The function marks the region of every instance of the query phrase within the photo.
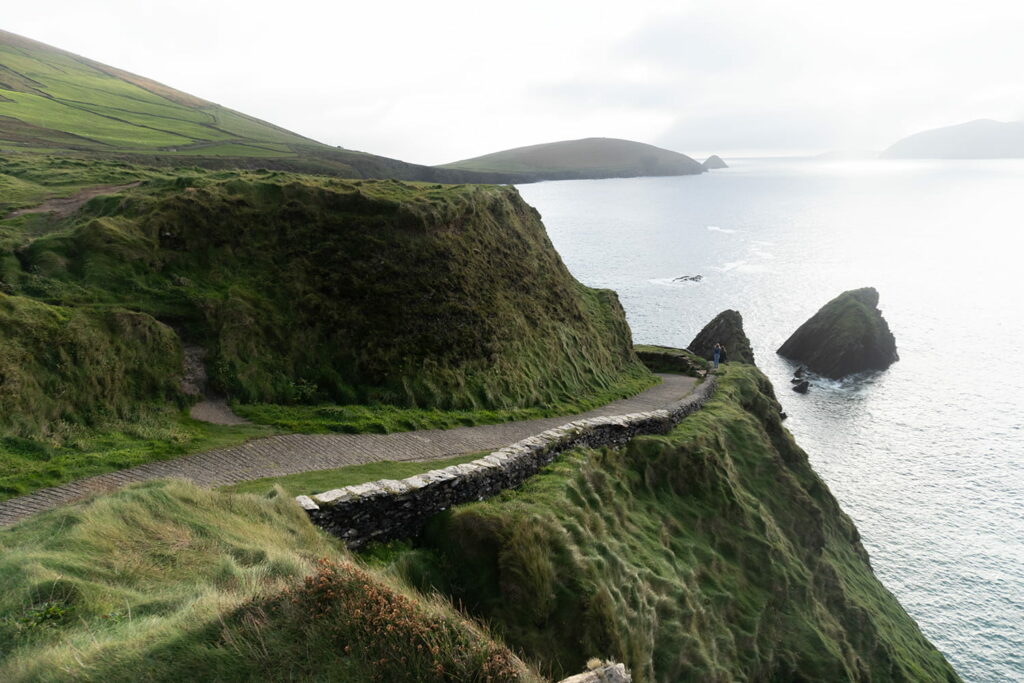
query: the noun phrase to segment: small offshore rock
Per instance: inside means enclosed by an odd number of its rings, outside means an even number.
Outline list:
[[[808,369],[826,377],[837,379],[856,373],[872,370],[884,370],[899,359],[894,338],[878,307],[879,293],[873,288],[867,287],[845,292],[829,302],[795,331],[777,351],[779,355],[805,364]]]
[[[804,394],[808,392],[810,385],[807,380],[804,380],[799,383],[793,386],[793,390],[799,393]]]
[[[724,360],[754,364],[754,355],[748,338],[745,333],[741,314],[734,310],[725,310],[719,314],[698,333],[688,346],[688,350],[695,354],[711,360],[714,346],[718,342],[725,348]]]

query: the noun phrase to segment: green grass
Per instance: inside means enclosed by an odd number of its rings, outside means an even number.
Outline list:
[[[194,421],[173,409],[150,408],[139,412],[136,416],[88,426],[69,423],[54,426],[54,430],[46,437],[29,438],[7,435],[0,436],[0,500],[99,474],[119,470],[154,461],[171,459],[198,452],[235,445],[254,438],[266,437],[277,432],[272,428],[255,425],[225,426]]]
[[[669,372],[697,376],[707,370],[709,364],[707,360],[687,350],[655,345],[635,345],[634,349],[645,366],[653,372]]]
[[[579,670],[588,653],[599,652],[627,663],[637,681],[807,680],[958,681],[957,676],[872,573],[858,533],[781,424],[770,384],[754,367],[736,364],[722,377],[714,398],[669,435],[637,438],[624,449],[581,450],[567,454],[522,487],[483,502],[458,507],[436,518],[419,546],[397,545],[375,551],[374,557],[424,591],[438,590],[481,619],[554,678]]]
[[[432,681],[539,680],[512,653],[442,599],[420,595],[380,571],[361,566],[344,549],[311,526],[304,512],[288,497],[263,498],[206,491],[182,482],[149,482],[86,503],[46,513],[0,534],[0,681],[166,681],[391,680]]]
[[[68,134],[77,136],[75,143],[85,148],[108,151],[113,149],[160,152],[164,149],[201,143],[310,143],[302,137],[174,91],[84,60],[77,60],[41,45],[21,40],[8,34],[0,34],[0,64],[7,68],[8,89],[0,87],[0,116],[10,117],[39,128],[33,134],[40,139],[65,139]],[[269,151],[240,144],[235,144],[218,152],[242,156],[267,156]]]
[[[657,378],[648,374],[626,379],[612,388],[572,400],[566,400],[546,405],[500,410],[450,410],[409,408],[391,405],[349,405],[327,404],[310,405],[246,404],[236,403],[233,407],[238,414],[256,423],[295,433],[385,433],[430,429],[445,429],[579,414],[619,399],[633,396],[658,383]]]
[[[266,478],[242,482],[220,488],[220,490],[235,493],[267,494],[277,485],[290,496],[309,495],[347,486],[385,479],[394,479],[399,480],[436,469],[464,463],[483,457],[488,452],[477,452],[444,459],[422,462],[408,462],[382,461],[327,470],[319,470],[284,476]]]

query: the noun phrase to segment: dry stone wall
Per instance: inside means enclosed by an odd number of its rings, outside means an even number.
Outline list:
[[[675,427],[683,418],[699,409],[713,393],[717,381],[710,375],[691,394],[665,409],[626,415],[579,420],[525,439],[472,462],[456,465],[400,480],[381,480],[328,491],[311,496],[299,496],[295,499],[308,513],[313,523],[344,540],[350,548],[357,549],[371,542],[414,537],[419,534],[430,517],[455,505],[488,498],[506,489],[517,487],[555,459],[560,453],[579,447],[621,446],[639,434],[663,434]]]

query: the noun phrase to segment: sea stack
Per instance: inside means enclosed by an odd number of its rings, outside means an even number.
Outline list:
[[[725,310],[719,314],[698,333],[688,346],[688,350],[704,358],[711,358],[715,344],[720,343],[725,349],[725,359],[729,361],[735,361],[754,364],[754,356],[749,340],[744,332],[742,317],[738,311],[732,310]]]
[[[874,288],[867,287],[842,293],[823,307],[811,318],[797,329],[778,350],[779,355],[803,363],[809,369],[823,376],[836,379],[859,372],[885,369],[899,359],[893,334],[878,308],[879,294]]]
[[[718,155],[712,155],[705,160],[702,164],[705,170],[723,169],[729,167]]]

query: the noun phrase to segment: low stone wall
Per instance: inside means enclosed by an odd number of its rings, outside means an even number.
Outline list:
[[[413,537],[419,534],[430,517],[454,505],[485,499],[506,489],[518,486],[556,458],[558,454],[579,447],[621,446],[639,434],[666,434],[685,417],[699,409],[713,393],[716,381],[714,376],[710,376],[687,397],[665,409],[619,416],[594,418],[576,421],[523,440],[472,462],[456,465],[400,480],[383,480],[336,489],[311,496],[299,496],[295,499],[308,513],[313,523],[344,540],[350,548],[357,549],[369,542]]]

